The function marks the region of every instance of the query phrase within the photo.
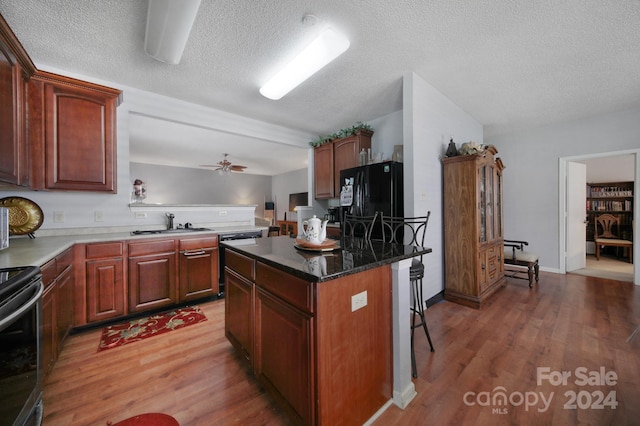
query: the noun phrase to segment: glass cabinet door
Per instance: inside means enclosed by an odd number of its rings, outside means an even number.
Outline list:
[[[479,213],[478,211],[479,221],[479,242],[481,243],[486,242],[487,237],[486,233],[487,225],[486,208],[485,210],[486,202],[486,166],[481,166],[478,170],[478,205]]]
[[[495,239],[495,219],[494,214],[495,204],[494,172],[494,168],[488,165],[484,166],[485,170],[486,180],[487,185],[486,190],[486,208],[487,238],[488,241],[491,241]]]
[[[484,164],[478,167],[478,175],[479,179],[478,183],[479,209],[479,239],[480,243],[490,241],[495,239],[497,233],[500,233],[498,223],[501,219],[499,209],[496,203],[500,189],[496,180],[496,175],[492,166]]]

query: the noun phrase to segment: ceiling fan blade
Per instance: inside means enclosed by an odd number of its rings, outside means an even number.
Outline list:
[[[207,164],[201,164],[200,167],[220,167],[220,165],[218,164],[213,165]]]
[[[237,165],[231,165],[230,168],[232,171],[236,171],[240,172],[245,171],[243,170],[248,167],[245,166]]]

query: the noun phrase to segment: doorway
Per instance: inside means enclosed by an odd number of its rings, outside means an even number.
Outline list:
[[[635,268],[639,258],[637,250],[633,250],[633,263],[629,263],[626,259],[613,256],[603,256],[598,262],[590,252],[595,248],[591,244],[588,251],[584,238],[578,233],[572,231],[572,225],[575,229],[576,219],[570,220],[569,216],[576,213],[570,212],[572,202],[571,198],[575,191],[584,191],[587,182],[617,182],[634,181],[633,216],[634,224],[638,221],[640,203],[638,195],[640,170],[640,150],[625,151],[561,158],[560,163],[559,189],[560,199],[559,237],[560,255],[559,263],[561,272],[568,272],[632,282],[640,285],[640,268]],[[572,170],[574,165],[586,165],[586,182],[581,183],[571,182],[573,174]],[[633,242],[638,241],[638,232],[634,226],[633,235]],[[576,257],[584,259],[584,265],[575,262]],[[574,253],[577,246],[585,254]],[[577,190],[572,190],[572,186],[577,186]],[[586,218],[586,208],[582,221]],[[580,242],[575,239],[583,238]]]

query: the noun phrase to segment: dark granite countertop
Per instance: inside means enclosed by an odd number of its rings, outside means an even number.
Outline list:
[[[332,251],[318,252],[302,250],[294,247],[295,239],[285,236],[261,238],[250,241],[243,240],[220,242],[227,249],[233,250],[305,280],[315,282],[321,282],[364,271],[431,252],[431,248],[410,246],[374,241],[367,242],[360,239],[342,239],[339,243],[340,247]]]

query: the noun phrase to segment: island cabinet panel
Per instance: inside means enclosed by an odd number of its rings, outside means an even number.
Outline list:
[[[255,302],[255,344],[256,350],[254,364],[255,373],[260,381],[289,413],[295,423],[309,425],[314,424],[315,381],[313,371],[313,316],[298,309],[257,286]]]
[[[218,240],[217,236],[204,238],[184,239],[179,240],[179,302],[184,302],[206,297],[217,295],[219,292],[219,267]]]
[[[115,318],[125,314],[124,248],[122,242],[91,243],[85,246],[86,298],[85,307],[86,311],[76,315],[76,319],[85,318],[86,322],[91,323]],[[77,325],[82,325],[83,321],[79,320]]]
[[[177,268],[176,243],[174,239],[128,243],[128,279],[129,313],[138,312],[169,306],[177,303]]]
[[[253,366],[254,340],[254,332],[253,328],[254,312],[253,308],[254,302],[254,283],[228,267],[225,270],[225,335],[238,352]],[[227,250],[225,257],[225,261],[236,254]]]
[[[317,284],[317,308],[315,317],[316,333],[315,356],[317,368],[318,425],[360,425],[375,414],[377,410],[392,398],[392,385],[393,363],[391,322],[392,318],[392,278],[390,264],[373,269]],[[360,309],[352,310],[352,296],[366,292],[366,305]]]

